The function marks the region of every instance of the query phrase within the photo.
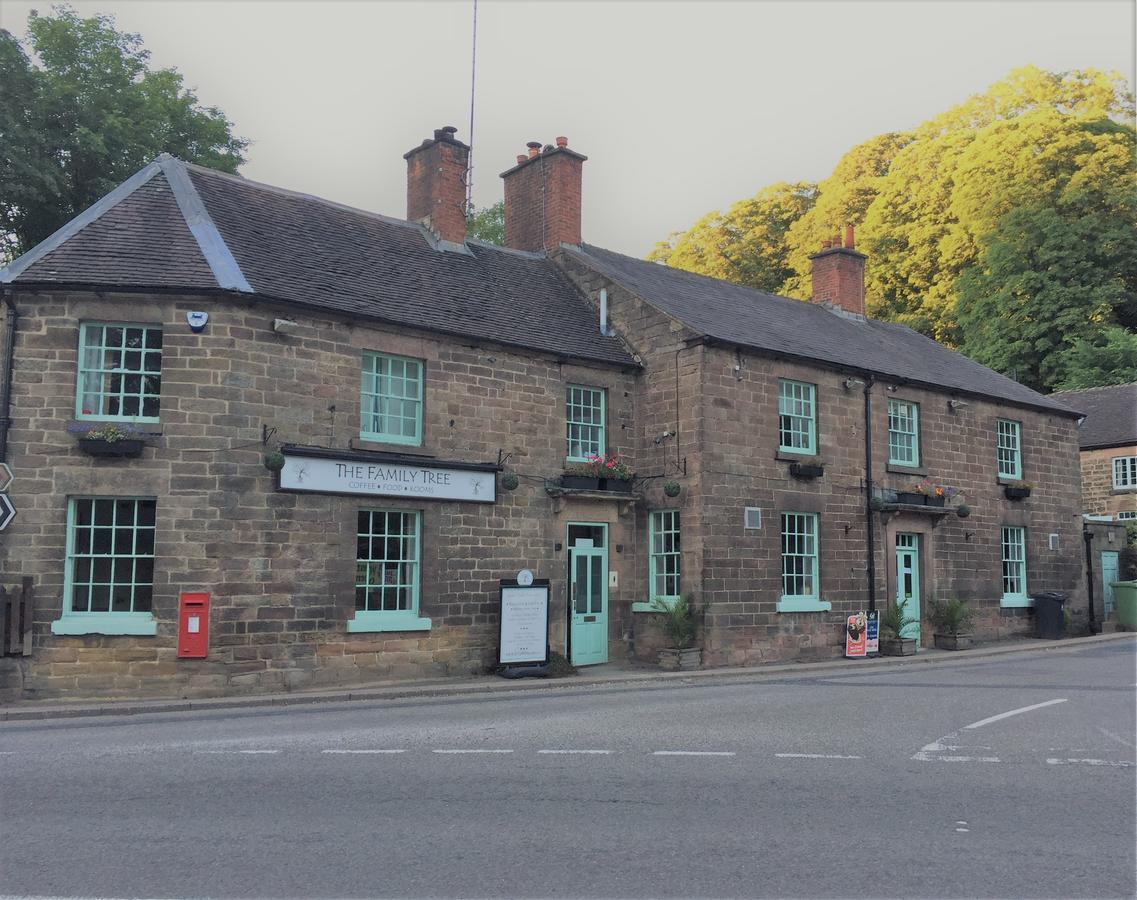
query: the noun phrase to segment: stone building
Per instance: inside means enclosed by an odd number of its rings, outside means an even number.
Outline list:
[[[981,634],[993,638],[1029,628],[1031,590],[1070,589],[1075,617],[1084,616],[1076,413],[903,327],[864,317],[862,255],[847,232],[814,257],[816,303],[790,300],[629,258],[581,242],[582,156],[566,144],[531,145],[504,176],[507,248],[464,240],[465,146],[444,128],[407,154],[408,221],[388,218],[160,157],[3,272],[5,384],[0,450],[16,477],[8,493],[19,514],[0,536],[3,582],[31,577],[37,594],[31,654],[18,660],[23,696],[239,693],[358,683],[369,679],[483,672],[496,661],[500,583],[525,567],[551,584],[550,645],[582,665],[651,654],[661,644],[649,603],[687,593],[704,610],[704,664],[718,665],[839,655],[846,615],[903,594],[918,612],[933,598],[968,597],[979,610]],[[630,491],[570,488],[561,476],[593,455],[618,455],[638,472]],[[179,603],[184,594],[208,594],[208,614],[196,620],[205,658],[178,657]],[[926,505],[937,484],[961,492],[944,506]],[[1028,498],[1008,500],[1006,487],[1034,481]]]
[[[1053,398],[1086,413],[1078,428],[1084,513],[1097,516],[1109,516],[1119,522],[1137,522],[1137,382],[1119,385],[1056,393]]]

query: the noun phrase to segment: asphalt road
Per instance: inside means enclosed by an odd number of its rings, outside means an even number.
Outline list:
[[[548,691],[534,694],[3,724],[0,733],[0,895],[105,897],[612,896],[1132,897],[1137,893],[1136,644],[1127,640],[950,665],[907,665],[869,673]]]

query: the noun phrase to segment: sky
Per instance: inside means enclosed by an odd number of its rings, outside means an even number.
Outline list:
[[[553,2],[478,0],[474,145],[474,205],[487,206],[503,197],[500,177],[531,139],[549,143],[562,134],[584,155],[583,234],[586,241],[637,256],[713,209],[721,209],[779,180],[822,180],[848,148],[881,132],[910,128],[1030,63],[1051,71],[1092,67],[1118,71],[1135,84],[1135,0],[756,0],[752,2]],[[457,126],[459,139],[470,142],[472,0],[401,3],[370,0],[133,0],[127,2],[71,0],[80,14],[111,13],[121,30],[141,33],[154,67],[177,67],[204,104],[219,106],[250,145],[243,176],[399,218],[405,216],[405,153],[444,124]],[[29,10],[48,11],[49,3],[0,0],[0,25],[22,38]]]

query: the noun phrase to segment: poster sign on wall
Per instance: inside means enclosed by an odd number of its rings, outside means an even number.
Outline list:
[[[526,587],[515,581],[501,581],[501,606],[498,661],[500,666],[546,665],[548,658],[549,580],[537,579]]]

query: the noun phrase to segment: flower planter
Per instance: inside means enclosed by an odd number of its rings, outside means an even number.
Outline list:
[[[879,650],[882,656],[903,656],[914,655],[916,652],[916,643],[915,639],[889,639],[885,638],[880,640],[879,645]]]
[[[939,649],[952,651],[970,649],[974,646],[973,635],[952,635],[935,633],[934,638],[935,647]]]
[[[897,503],[907,505],[925,505],[926,496],[916,492],[905,492],[901,491],[896,493]]]
[[[599,490],[600,479],[595,477],[588,476],[568,475],[561,475],[561,484],[563,488],[582,490]]]
[[[824,473],[824,466],[820,464],[794,462],[789,465],[790,476],[801,479],[812,479],[822,477]]]
[[[626,479],[604,478],[600,478],[599,490],[620,493],[630,493],[632,488],[632,482]]]
[[[141,455],[144,443],[141,439],[123,439],[112,441],[108,441],[95,438],[80,438],[78,442],[79,449],[83,452],[94,457],[111,458],[120,458],[137,457]]]
[[[1004,495],[1009,500],[1016,501],[1028,498],[1031,494],[1031,489],[1024,487],[1006,486],[1004,489]]]
[[[701,665],[701,648],[690,648],[684,649],[666,648],[658,651],[658,659],[660,668],[671,671],[687,671],[699,669]]]
[[[946,497],[942,496],[924,496],[924,502],[927,506],[944,508],[946,502]]]

